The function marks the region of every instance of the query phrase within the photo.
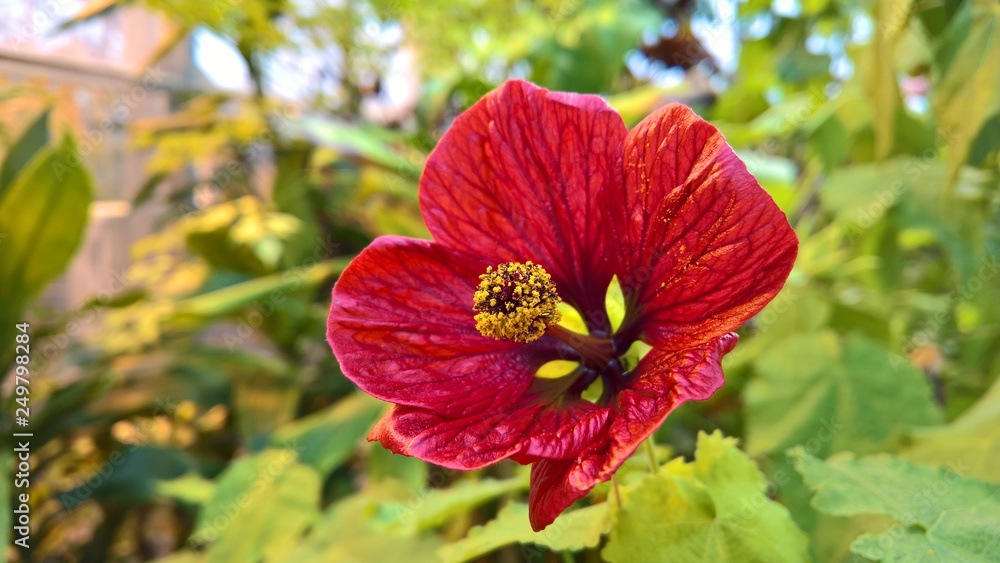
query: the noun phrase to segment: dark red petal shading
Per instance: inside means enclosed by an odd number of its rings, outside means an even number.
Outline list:
[[[432,242],[401,237],[379,237],[350,263],[334,287],[326,335],[344,374],[368,394],[390,402],[432,410],[444,416],[457,417],[503,409],[521,398],[535,380],[534,373],[541,364],[558,356],[558,342],[548,336],[528,345],[500,342],[483,336],[476,330],[471,302],[480,266],[471,266],[458,254]]]
[[[618,393],[613,414],[607,432],[602,433],[575,458],[568,460],[542,460],[532,465],[529,515],[533,530],[539,531],[547,526],[564,510],[577,500],[586,496],[595,485],[608,479],[648,436],[658,428],[673,409],[687,400],[703,400],[709,398],[724,382],[720,361],[735,346],[738,335],[731,333],[696,348],[674,353],[659,349],[652,350],[637,366],[628,387]]]
[[[623,148],[624,188],[616,192],[607,191],[611,240],[619,241],[616,270],[624,292],[634,306],[633,332],[655,347],[681,350],[710,340],[734,330],[763,308],[780,291],[794,263],[798,241],[783,213],[752,176],[716,128],[682,105],[672,104],[655,111],[630,132]]]
[[[369,435],[369,440],[381,442],[383,446],[396,453],[413,456],[451,469],[468,470],[480,468],[515,455],[564,459],[575,455],[603,429],[611,411],[583,400],[551,398],[542,393],[531,391],[507,409],[452,420],[420,408],[395,406],[379,422]]]
[[[603,317],[605,291],[613,273],[604,255],[606,236],[599,193],[610,185],[621,185],[620,150],[627,131],[621,117],[598,96],[550,92],[526,82],[514,79],[495,89],[456,119],[428,159],[420,185],[420,200],[424,221],[437,242],[476,256],[492,257],[495,263],[530,260],[542,265],[551,274],[563,299],[583,311]]]

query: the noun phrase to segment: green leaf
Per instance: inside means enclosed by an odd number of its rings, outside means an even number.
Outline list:
[[[880,346],[862,337],[853,335],[841,340],[833,332],[813,332],[787,338],[781,346],[768,349],[756,362],[758,376],[749,383],[745,391],[747,411],[748,451],[755,455],[781,451],[798,444],[805,444],[812,453],[823,455],[848,449],[868,453],[879,447],[895,429],[908,425],[924,426],[940,423],[942,415],[933,401],[930,387],[922,373],[902,358],[890,354]]]
[[[15,323],[25,321],[20,316],[28,301],[38,295],[47,284],[64,271],[82,240],[93,192],[91,178],[82,165],[72,140],[68,136],[60,146],[47,149],[37,154],[17,176],[0,198],[0,288],[3,298],[0,307],[0,341],[13,342],[12,330]],[[6,359],[13,350],[8,346],[0,355],[0,371],[6,367]]]
[[[34,156],[46,146],[50,140],[48,123],[50,111],[46,110],[35,119],[16,142],[12,144],[7,151],[0,168],[0,198],[18,175],[28,164]]]
[[[790,214],[795,203],[795,181],[798,172],[794,161],[757,151],[738,151],[739,157],[744,160],[748,169],[781,209]]]
[[[1000,111],[1000,4],[992,0],[971,0],[963,6],[961,14],[955,17],[946,32],[950,39],[943,41],[942,47],[950,50],[955,43],[961,42],[954,55],[939,55],[940,68],[934,88],[933,106],[945,141],[949,146],[948,162],[949,180],[954,181],[960,168],[967,160],[971,146],[983,126]]]
[[[429,467],[427,463],[417,458],[396,454],[385,448],[378,442],[369,443],[368,456],[365,471],[365,477],[374,483],[390,482],[394,481],[414,490],[420,490],[426,487],[429,471]]]
[[[283,557],[299,543],[299,538],[319,513],[317,504],[320,498],[321,482],[319,475],[309,467],[298,463],[296,453],[292,449],[266,450],[254,456],[241,459],[229,467],[219,478],[214,496],[201,512],[191,541],[211,543],[207,560],[224,562],[233,561],[288,560]]]
[[[188,504],[195,505],[202,505],[212,500],[216,490],[214,482],[201,476],[197,473],[192,472],[173,479],[161,481],[156,484],[156,494]]]
[[[238,313],[247,307],[264,298],[278,296],[284,297],[287,293],[313,287],[327,279],[340,273],[350,263],[350,258],[339,258],[258,278],[192,297],[177,302],[175,311],[179,321],[188,320],[192,318],[213,318]]]
[[[384,403],[359,392],[341,400],[332,406],[282,427],[275,433],[271,440],[272,447],[293,447],[300,452],[300,462],[312,466],[321,476],[326,476],[345,461],[356,449],[384,409]]]
[[[838,516],[881,514],[890,516],[899,523],[878,535],[862,535],[851,547],[855,553],[879,561],[997,561],[1000,553],[1000,492],[1000,485],[965,477],[949,469],[924,467],[884,454],[861,459],[841,457],[823,462],[797,448],[791,455],[809,487],[816,493],[811,505],[821,512]]]
[[[601,554],[609,561],[635,563],[651,561],[773,562],[806,560],[808,549],[806,537],[793,521],[787,509],[769,499],[766,494],[766,481],[752,460],[736,447],[735,440],[726,438],[717,432],[711,435],[699,434],[695,461],[688,463],[679,458],[663,466],[657,474],[648,476],[636,486],[623,489],[622,508],[618,513],[607,546]]]
[[[366,563],[384,561],[405,561],[409,563],[439,563],[436,552],[443,542],[437,536],[423,537],[413,537],[379,527],[374,517],[378,510],[378,501],[367,494],[358,494],[342,500],[331,507],[312,527],[311,533],[284,560],[300,563]]]
[[[199,474],[208,470],[204,463],[189,453],[174,449],[149,446],[131,446],[125,449],[111,452],[102,466],[96,468],[94,473],[79,481],[76,487],[59,496],[59,500],[63,507],[71,509],[92,498],[103,501],[123,503],[136,503],[151,502],[157,497],[159,484],[190,473]]]
[[[879,160],[888,158],[893,148],[895,137],[896,115],[900,108],[900,96],[892,54],[898,33],[907,19],[901,16],[909,13],[912,0],[885,0],[875,4],[875,15],[876,23],[874,35],[862,65],[861,74],[864,87],[873,109],[873,126],[875,135],[876,155]]]
[[[607,98],[608,104],[612,107],[621,115],[623,120],[629,127],[633,127],[648,115],[661,106],[672,97],[690,93],[693,89],[690,83],[684,82],[676,86],[645,85],[612,95]]]
[[[4,259],[0,266],[0,279],[5,290],[5,300],[14,297],[28,298],[39,294],[46,284],[63,272],[82,240],[93,191],[90,176],[82,166],[72,164],[80,161],[73,143],[68,137],[60,147],[47,150],[38,155],[17,177],[0,201],[0,233],[7,235],[3,241]]]
[[[902,450],[901,455],[914,461],[931,465],[950,463],[960,468],[963,474],[994,482],[1000,482],[1000,380],[997,380],[983,397],[967,411],[946,426],[911,429],[906,436],[907,446]]]
[[[273,184],[273,199],[279,211],[295,217],[299,220],[299,229],[290,238],[282,259],[285,267],[293,267],[301,264],[316,251],[317,240],[322,240],[315,207],[319,198],[314,196],[312,187],[306,174],[311,151],[303,148],[286,148],[277,151],[275,156],[276,174]]]
[[[331,148],[347,156],[365,161],[393,171],[402,176],[415,179],[419,178],[423,165],[422,158],[409,158],[392,146],[392,133],[371,128],[363,128],[313,115],[288,123],[283,132],[295,139],[303,139],[322,147]]]
[[[132,200],[132,204],[133,208],[138,208],[150,200],[155,193],[157,187],[168,178],[168,174],[164,172],[157,172],[149,176],[142,185]]]
[[[460,563],[478,558],[504,546],[517,543],[538,545],[554,551],[576,551],[597,546],[603,534],[608,531],[609,522],[607,504],[594,505],[562,514],[548,527],[540,532],[534,532],[531,528],[528,517],[528,505],[520,503],[510,503],[498,512],[496,518],[484,525],[473,528],[465,538],[445,546],[439,552],[443,561],[447,563]]]
[[[485,479],[478,481],[462,481],[445,489],[437,489],[427,492],[418,493],[419,499],[411,499],[404,503],[385,503],[379,511],[384,515],[390,515],[383,518],[391,529],[410,534],[441,526],[456,517],[474,508],[507,494],[522,491],[528,488],[528,477],[526,473],[513,478],[503,480]]]

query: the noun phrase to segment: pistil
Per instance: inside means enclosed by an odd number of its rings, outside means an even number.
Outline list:
[[[557,324],[548,330],[550,334],[569,346],[580,355],[581,359],[597,367],[602,368],[617,360],[617,356],[613,342],[608,339],[603,339],[571,331]]]

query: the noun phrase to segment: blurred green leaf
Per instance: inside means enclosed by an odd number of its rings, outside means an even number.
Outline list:
[[[366,468],[366,477],[375,483],[390,481],[395,481],[412,490],[423,490],[426,486],[429,473],[429,464],[417,458],[396,454],[385,448],[379,442],[371,442],[369,446]]]
[[[416,537],[395,533],[376,526],[372,520],[379,506],[374,498],[360,494],[342,500],[332,506],[313,526],[310,534],[285,560],[300,563],[368,563],[384,561],[405,561],[409,563],[437,563],[441,560],[436,555],[436,551],[444,542],[436,536]]]
[[[104,501],[129,502],[136,503],[149,502],[158,497],[157,488],[160,482],[174,479],[191,472],[205,474],[212,468],[208,464],[187,452],[155,446],[131,446],[113,451],[96,471],[85,479],[80,479],[74,488],[58,497],[64,507],[71,509],[92,498]]]
[[[526,504],[512,502],[503,507],[494,519],[484,525],[473,528],[464,539],[446,545],[439,552],[444,563],[461,563],[479,558],[499,548],[513,544],[534,544],[554,551],[569,552],[596,547],[600,542],[602,535],[608,531],[610,523],[607,504],[603,503],[565,512],[544,530],[536,533],[531,528],[528,515],[529,509]],[[522,546],[522,552],[531,548]]]
[[[138,208],[150,200],[155,194],[156,189],[169,175],[160,171],[149,176],[136,193],[132,200],[132,204],[134,208]]]
[[[4,260],[0,262],[0,285],[6,300],[26,299],[37,295],[45,285],[63,271],[82,240],[93,190],[90,175],[79,163],[79,156],[71,139],[66,137],[61,146],[45,150],[31,160],[13,182],[0,200],[0,231]],[[35,252],[40,248],[46,248],[46,253]]]
[[[305,140],[322,147],[331,148],[348,157],[359,159],[391,170],[405,177],[418,178],[422,169],[422,162],[414,162],[393,147],[391,133],[373,128],[364,128],[336,121],[317,115],[310,115],[289,124],[282,131],[291,138]]]
[[[756,151],[739,151],[738,155],[745,163],[748,169],[762,186],[775,201],[779,208],[787,214],[792,212],[796,201],[795,184],[798,173],[795,162],[790,159],[783,158]]]
[[[0,199],[19,173],[24,170],[34,156],[42,150],[50,142],[49,125],[50,110],[45,110],[33,121],[17,141],[9,147],[0,166]]]
[[[357,392],[331,406],[311,415],[284,426],[275,433],[271,440],[272,447],[287,447],[297,449],[300,461],[312,467],[322,476],[326,476],[346,460],[357,450],[359,444],[367,434],[385,407],[383,403],[361,392]]]
[[[66,137],[60,146],[42,150],[26,165],[0,197],[0,275],[0,295],[4,296],[0,310],[0,341],[13,342],[14,325],[25,320],[21,317],[24,306],[67,267],[83,238],[93,191],[91,178],[81,164],[79,155],[71,138]],[[9,346],[0,350],[0,370],[4,370],[14,349]]]
[[[612,95],[607,98],[608,104],[618,112],[628,127],[634,127],[648,115],[669,101],[671,97],[680,96],[691,93],[692,89],[690,83],[684,82],[677,86],[667,87],[656,85],[645,85]]]
[[[899,562],[918,561],[994,561],[1000,556],[1000,486],[966,477],[949,469],[932,469],[886,455],[879,455],[856,460],[845,456],[823,462],[797,448],[791,455],[796,459],[797,468],[815,494],[812,504],[818,510],[832,515],[885,514],[896,520],[897,525],[878,535],[863,535],[852,546],[853,552],[874,560]]]
[[[251,451],[257,451],[267,447],[274,432],[282,425],[290,422],[295,416],[302,394],[298,373],[291,368],[276,373],[269,370],[240,370],[233,374],[233,412],[245,446]],[[297,449],[294,443],[289,443],[288,447]]]
[[[807,539],[792,520],[787,510],[767,497],[765,479],[752,460],[737,448],[734,440],[717,433],[699,435],[695,461],[688,463],[679,458],[661,467],[658,473],[647,477],[636,486],[623,489],[622,509],[616,513],[609,541],[602,554],[607,561],[637,563],[662,561],[763,562],[798,562],[807,559]]]
[[[295,451],[288,449],[273,449],[238,460],[219,477],[213,497],[202,509],[192,539],[197,543],[210,543],[208,561],[228,562],[232,561],[289,560],[284,558],[299,543],[299,538],[319,514],[318,505],[321,487],[320,476],[310,468],[299,463]]]
[[[958,418],[945,426],[913,429],[908,432],[905,439],[907,444],[901,452],[902,456],[917,462],[931,465],[954,464],[962,468],[964,474],[989,481],[1000,482],[1000,380],[997,380],[980,400]]]
[[[237,313],[258,301],[268,298],[272,300],[285,298],[289,293],[310,288],[342,272],[349,262],[351,258],[338,258],[258,278],[178,301],[175,309],[177,320],[182,321],[203,318],[215,318]]]
[[[526,490],[528,486],[528,478],[526,473],[517,477],[503,480],[486,479],[475,481],[463,480],[447,488],[415,492],[416,499],[409,499],[406,503],[388,502],[380,509],[389,528],[409,534],[441,526],[471,509],[510,493]]]
[[[196,473],[188,473],[174,479],[161,481],[156,484],[156,491],[159,495],[192,505],[202,505],[212,500],[216,491],[216,483]]]
[[[788,337],[780,347],[774,347],[762,354],[756,363],[758,376],[747,385],[745,392],[748,451],[754,454],[778,452],[798,444],[806,444],[812,453],[820,455],[847,450],[870,453],[885,442],[893,431],[908,425],[928,426],[940,423],[942,415],[933,401],[930,387],[922,373],[901,357],[893,355],[876,344],[860,336],[850,336],[842,340],[832,333],[823,331]]]
[[[277,171],[273,186],[273,199],[279,211],[298,218],[300,228],[292,235],[282,258],[283,267],[292,267],[300,265],[310,256],[315,255],[317,241],[322,241],[316,208],[322,204],[307,178],[308,162],[312,152],[309,147],[294,147],[277,150],[275,157]],[[330,249],[321,249],[325,252]]]
[[[961,166],[966,162],[972,145],[983,126],[994,116],[1000,113],[1000,8],[994,0],[968,0],[963,6],[960,15],[953,19],[945,33],[949,36],[943,46],[961,44],[952,55],[938,54],[939,66],[934,87],[933,103],[938,122],[949,149],[948,161],[949,181],[954,182]]]
[[[892,54],[901,26],[899,22],[905,20],[905,15],[909,13],[912,0],[887,0],[875,4],[875,28],[872,40],[863,59],[861,72],[863,85],[872,105],[876,150],[876,157],[881,160],[889,156],[893,148],[895,137],[896,114],[900,110],[901,100]]]

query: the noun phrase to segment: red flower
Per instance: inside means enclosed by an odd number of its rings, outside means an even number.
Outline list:
[[[662,107],[629,132],[618,114],[597,96],[550,92],[523,81],[508,81],[457,118],[428,160],[420,185],[421,212],[434,241],[380,236],[350,264],[334,288],[327,337],[346,375],[367,393],[395,404],[369,435],[390,450],[454,469],[473,470],[507,458],[531,464],[531,525],[537,531],[611,475],[681,402],[709,398],[723,383],[720,359],[737,344],[732,331],[756,314],[781,288],[794,262],[798,241],[784,216],[714,127],[680,104]],[[626,317],[615,331],[605,309],[606,291],[616,274],[626,299]],[[584,315],[590,334],[580,336],[558,325],[560,298]],[[570,376],[557,379],[536,378],[538,367],[557,358],[581,362]],[[620,356],[638,339],[653,347],[636,366],[624,365]],[[596,403],[580,398],[581,393],[599,377],[604,391]]]

